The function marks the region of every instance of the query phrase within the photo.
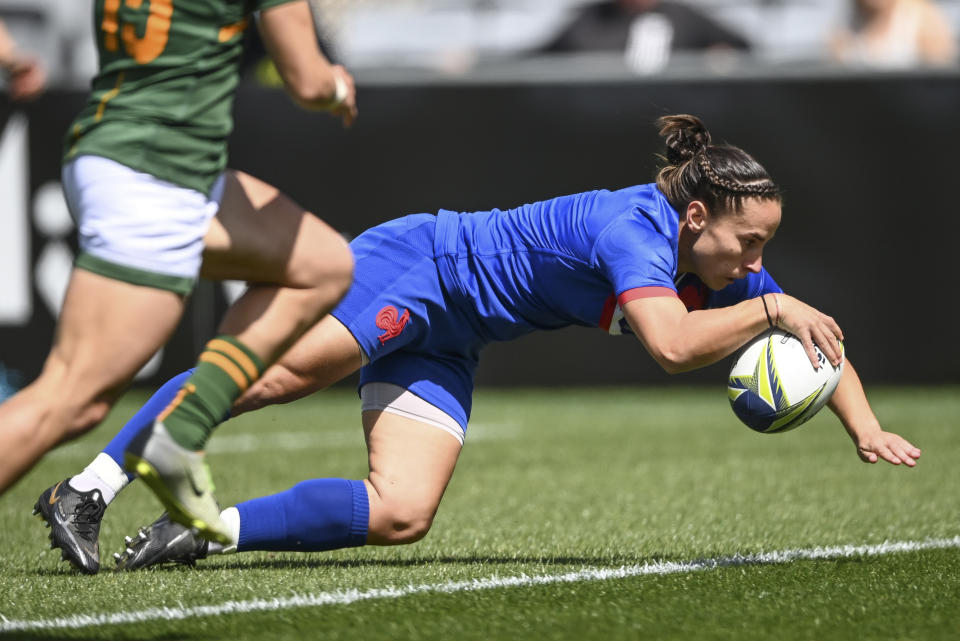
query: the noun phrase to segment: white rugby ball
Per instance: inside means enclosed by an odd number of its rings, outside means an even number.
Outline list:
[[[841,362],[835,369],[818,347],[816,351],[821,367],[814,369],[800,339],[780,329],[770,329],[749,342],[734,358],[728,380],[728,396],[732,409],[739,419],[752,429],[764,433],[779,433],[798,427],[816,414],[830,398],[839,382],[843,367],[843,345],[841,341]]]

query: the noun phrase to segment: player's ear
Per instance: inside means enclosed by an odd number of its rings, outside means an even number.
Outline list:
[[[684,216],[687,227],[692,231],[698,233],[702,231],[706,224],[709,215],[707,207],[705,203],[699,200],[693,200],[687,206]]]

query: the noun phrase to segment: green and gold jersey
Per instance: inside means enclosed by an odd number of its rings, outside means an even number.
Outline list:
[[[82,154],[103,156],[170,182],[208,193],[213,183],[226,166],[227,137],[231,133],[233,96],[238,80],[244,33],[253,12],[282,4],[293,0],[95,0],[94,21],[100,64],[87,105],[75,119],[66,138],[65,161]]]

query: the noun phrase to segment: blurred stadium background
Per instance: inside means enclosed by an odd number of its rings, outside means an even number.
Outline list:
[[[615,188],[653,179],[658,143],[652,121],[667,112],[700,114],[717,138],[731,141],[756,155],[786,189],[785,221],[765,263],[786,290],[836,316],[848,336],[848,351],[868,383],[956,383],[959,351],[952,339],[956,315],[954,240],[960,232],[949,182],[957,166],[960,71],[956,65],[883,67],[837,63],[829,55],[832,36],[852,19],[850,0],[687,0],[687,4],[749,42],[749,50],[663,51],[629,45],[625,51],[544,52],[585,3],[581,0],[312,0],[321,41],[333,59],[348,66],[358,80],[361,117],[353,131],[346,132],[325,115],[300,112],[278,90],[270,69],[253,51],[237,101],[231,164],[275,183],[350,237],[383,220],[419,211],[489,209],[592,188]],[[42,58],[50,72],[50,88],[40,100],[25,105],[0,102],[0,397],[36,375],[48,346],[75,247],[72,226],[59,190],[60,137],[80,104],[96,64],[89,0],[0,0],[0,16],[23,48]],[[478,385],[547,385],[665,383],[667,379],[639,347],[576,327],[490,348],[481,363]],[[141,382],[150,384],[190,365],[237,286],[202,283],[174,340],[142,373]],[[936,2],[954,33],[960,32],[960,0]],[[722,365],[683,377],[686,382],[723,381]]]

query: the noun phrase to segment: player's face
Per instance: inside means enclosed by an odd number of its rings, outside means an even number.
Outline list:
[[[766,244],[773,236],[781,220],[781,207],[777,201],[747,198],[739,211],[725,213],[718,216],[706,211],[691,248],[691,261],[694,271],[709,288],[716,290],[721,289],[751,272],[758,273],[762,266],[762,251]]]

